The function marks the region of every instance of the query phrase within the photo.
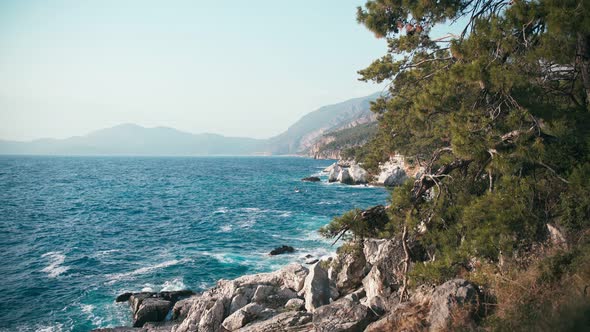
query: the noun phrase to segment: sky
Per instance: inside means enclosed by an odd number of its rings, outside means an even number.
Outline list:
[[[231,136],[267,138],[281,133],[302,116],[320,107],[380,91],[382,86],[358,81],[358,71],[386,53],[386,43],[355,22],[356,7],[363,4],[364,0],[316,0],[288,1],[266,0],[239,1],[220,0],[214,1],[87,0],[1,0],[0,5],[0,139],[27,140],[50,137],[65,138],[124,123],[133,123],[147,127],[164,126],[194,133],[215,133]]]

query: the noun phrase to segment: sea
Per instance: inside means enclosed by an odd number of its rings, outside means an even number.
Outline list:
[[[307,254],[319,257],[331,255],[335,250],[330,241],[320,237],[317,230],[333,218],[351,209],[386,204],[390,194],[383,188],[367,186],[351,186],[328,182],[322,170],[335,161],[290,157],[84,157],[0,156],[0,331],[80,331],[131,324],[131,313],[127,303],[115,303],[114,298],[123,292],[154,291],[190,289],[196,292],[212,287],[218,279],[231,279],[243,275],[275,270],[291,262],[304,262]],[[268,256],[269,250],[282,245],[293,246],[297,250],[291,254]],[[301,178],[312,175],[322,176],[322,183],[301,182]]]

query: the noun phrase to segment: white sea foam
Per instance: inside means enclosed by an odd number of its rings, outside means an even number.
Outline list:
[[[213,212],[215,214],[224,214],[228,212],[228,208],[224,207],[222,207]]]
[[[64,331],[64,327],[63,324],[59,323],[53,323],[55,324],[45,326],[41,326],[39,325],[35,327],[35,332],[60,332]]]
[[[187,259],[183,259],[179,260],[174,259],[150,266],[143,267],[129,272],[112,274],[107,274],[106,277],[111,280],[107,284],[111,284],[117,281],[132,278],[137,275],[145,274],[155,270],[164,268],[186,262],[191,260]]]
[[[55,252],[49,252],[42,255],[41,257],[49,259],[49,265],[40,271],[47,273],[50,278],[55,278],[71,268],[67,266],[62,266],[65,260],[66,256],[61,252],[53,251]]]
[[[101,318],[100,316],[95,314],[94,311],[97,308],[93,305],[87,304],[80,304],[81,310],[87,316],[88,320],[90,320],[94,326],[101,326],[104,320],[102,316]]]
[[[188,289],[186,285],[183,283],[183,279],[181,278],[173,278],[175,279],[169,281],[165,281],[160,290],[161,291],[176,291]]]
[[[230,232],[232,230],[232,226],[230,225],[223,225],[220,227],[220,231],[223,232]]]

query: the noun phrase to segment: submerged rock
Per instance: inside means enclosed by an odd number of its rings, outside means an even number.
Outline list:
[[[278,247],[272,250],[269,254],[270,255],[278,255],[286,253],[291,253],[295,251],[294,247],[283,245],[280,247]]]
[[[311,177],[306,177],[301,180],[301,181],[306,182],[319,182],[322,180],[318,177],[314,176],[309,176]]]
[[[132,310],[133,322],[133,327],[141,327],[148,322],[160,322],[164,321],[169,312],[178,300],[194,294],[191,290],[184,290],[182,291],[169,291],[157,293],[153,292],[145,292],[133,293],[127,292],[116,297],[116,302],[123,302],[128,301]]]

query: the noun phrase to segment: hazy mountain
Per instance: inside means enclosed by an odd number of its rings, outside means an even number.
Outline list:
[[[247,155],[259,153],[264,151],[265,141],[248,138],[226,137],[214,134],[192,134],[165,127],[147,128],[132,124],[124,124],[113,127],[96,131],[84,136],[78,136],[65,139],[42,139],[29,142],[20,142],[0,141],[0,153],[7,154],[39,154],[62,155]]]
[[[305,154],[325,133],[373,121],[375,116],[369,110],[370,102],[379,96],[375,94],[367,97],[353,99],[340,103],[323,107],[306,115],[281,134],[267,140],[235,137],[227,137],[215,134],[193,134],[166,127],[147,128],[132,124],[125,124],[95,131],[83,136],[77,136],[64,139],[40,139],[28,142],[4,141],[0,139],[0,154],[76,155],[243,155],[266,154]]]

